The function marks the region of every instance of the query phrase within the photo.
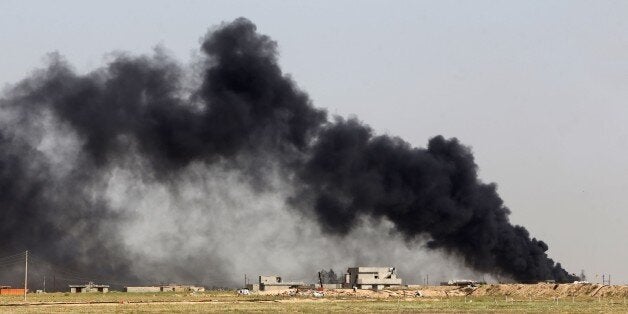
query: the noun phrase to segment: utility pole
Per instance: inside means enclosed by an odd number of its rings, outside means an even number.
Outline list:
[[[247,286],[247,276],[248,275],[244,274],[244,288],[248,287]]]
[[[45,294],[46,290],[46,277],[44,274],[43,279],[43,291]]]
[[[320,289],[322,290],[323,289],[323,285],[322,276],[321,272],[318,272],[319,281],[320,285]]]
[[[24,277],[24,301],[26,301],[27,287],[28,269],[28,250],[26,250],[25,253],[25,268]]]

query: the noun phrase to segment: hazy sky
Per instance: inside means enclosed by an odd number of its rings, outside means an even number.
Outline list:
[[[42,65],[46,54],[56,50],[82,73],[103,65],[109,52],[122,51],[148,55],[159,44],[185,64],[198,50],[199,40],[211,26],[243,15],[256,23],[260,32],[270,35],[279,43],[282,66],[311,97],[316,105],[343,116],[354,114],[379,132],[397,135],[417,146],[424,146],[428,138],[438,134],[459,139],[472,147],[484,181],[498,182],[500,194],[512,211],[512,222],[526,226],[532,235],[549,243],[549,255],[573,273],[584,269],[592,282],[596,274],[611,273],[614,283],[628,283],[628,157],[628,1],[315,1],[100,1],[4,1],[0,2],[0,86],[14,83]]]

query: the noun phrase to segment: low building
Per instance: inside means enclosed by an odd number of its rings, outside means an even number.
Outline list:
[[[205,291],[204,287],[190,285],[170,284],[169,285],[147,286],[129,286],[124,288],[126,292],[136,293],[161,292],[200,292]]]
[[[381,289],[395,287],[401,287],[402,283],[402,279],[397,277],[396,270],[394,267],[351,267],[353,268],[348,268],[343,285],[346,288],[369,289],[379,290]]]
[[[70,289],[70,293],[85,293],[94,292],[107,293],[109,290],[109,285],[103,285],[95,284],[92,282],[85,284],[69,285]]]
[[[245,288],[251,292],[256,292],[260,290],[260,284],[258,283],[256,284],[247,284]]]
[[[343,287],[343,285],[341,284],[336,284],[324,283],[323,285],[322,283],[322,287],[324,290],[335,289],[339,289]],[[319,284],[315,284],[314,283],[313,288],[317,288],[321,287],[321,285]]]
[[[125,292],[136,293],[141,293],[158,292],[162,292],[161,287],[157,286],[128,286],[130,287],[125,287]]]
[[[169,292],[167,291],[174,292],[201,292],[206,291],[204,287],[189,285],[171,284],[170,285],[166,285],[160,286],[162,292]]]
[[[301,282],[286,282],[282,280],[282,278],[276,275],[272,275],[268,276],[259,276],[259,289],[263,291],[276,290],[284,290],[292,288],[296,288],[301,286],[305,286],[305,283]]]
[[[24,295],[24,289],[22,288],[12,288],[9,286],[0,286],[0,295]]]

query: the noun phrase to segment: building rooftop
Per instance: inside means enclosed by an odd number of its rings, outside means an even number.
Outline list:
[[[89,283],[87,284],[70,284],[69,287],[72,288],[88,287],[103,288],[109,288],[109,285],[102,285]]]

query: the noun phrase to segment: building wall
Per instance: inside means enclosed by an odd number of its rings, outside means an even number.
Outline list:
[[[3,288],[1,289],[0,290],[0,295],[23,295],[24,293],[24,289],[22,288]]]
[[[323,289],[337,289],[342,288],[342,284],[323,284]],[[315,284],[315,288],[321,287],[320,286],[320,284],[316,285]]]
[[[186,292],[193,291],[198,292],[205,291],[205,288],[203,287],[187,285],[166,285],[168,286],[163,286],[157,287],[163,292]]]
[[[288,290],[292,287],[289,285],[263,285],[263,291],[275,291],[284,290]]]
[[[249,291],[254,292],[256,292],[260,290],[260,285],[258,284],[247,284],[246,287]]]
[[[271,275],[269,276],[259,276],[259,283],[262,284],[274,284],[281,283],[282,281],[281,277],[275,275]]]
[[[349,268],[345,278],[345,282],[344,287],[349,288],[356,287],[360,289],[381,289],[394,286],[400,286],[402,282],[401,278],[398,278],[393,268],[387,267],[355,267]]]
[[[70,287],[70,293],[86,293],[95,292],[106,293],[109,291],[109,287],[88,286],[80,286],[78,287]]]
[[[157,286],[142,286],[144,287],[139,286],[137,287],[126,287],[125,290],[127,292],[133,293],[152,292],[160,292],[161,290],[161,288]]]

